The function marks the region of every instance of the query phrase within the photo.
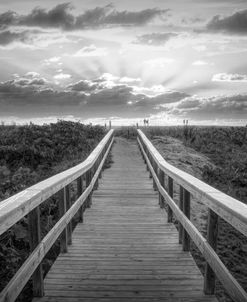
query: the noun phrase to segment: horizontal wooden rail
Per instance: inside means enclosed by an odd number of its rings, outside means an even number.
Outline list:
[[[64,188],[64,187],[72,182],[92,168],[106,144],[111,139],[114,130],[110,130],[107,134],[93,151],[84,162],[78,165],[58,174],[47,179],[32,186],[9,198],[5,200],[0,203],[0,235],[3,233],[21,219],[39,205],[57,192]]]
[[[65,190],[64,195],[66,199],[68,184],[74,180],[79,179],[84,174],[94,168],[93,175],[82,193],[82,184],[78,180],[79,186],[78,185],[79,192],[77,200],[66,211],[66,200],[64,200],[62,210],[63,214],[55,225],[41,241],[36,246],[31,254],[8,284],[0,294],[0,302],[13,302],[18,296],[25,285],[39,267],[44,257],[58,238],[68,227],[76,213],[81,214],[81,208],[88,205],[89,198],[93,191],[100,175],[105,161],[109,153],[113,143],[113,131],[111,129],[91,154],[83,163],[75,167],[57,175],[60,180],[56,181],[55,176],[46,181],[42,182],[44,194],[49,197],[58,191]],[[13,200],[10,198],[4,202],[5,204],[5,214],[1,218],[8,221],[8,217],[6,215],[6,202],[10,200],[11,210],[9,214],[13,219]],[[34,207],[33,203],[30,212],[33,208],[37,208],[44,199],[44,198],[36,197]],[[22,200],[24,205],[25,213],[29,213],[26,208],[29,200]],[[23,216],[20,213],[20,208],[17,204],[18,209],[17,213],[20,220]],[[61,242],[65,253],[67,248],[67,243]],[[46,191],[44,184],[45,183],[49,184],[49,189]],[[43,294],[42,290],[39,288],[39,293]],[[51,187],[52,182],[56,188]],[[64,178],[68,177],[69,181]],[[40,279],[36,281],[42,282]],[[16,221],[16,216],[13,220]]]
[[[180,241],[183,245],[184,250],[189,250],[189,238],[191,238],[203,255],[207,263],[204,287],[205,294],[213,294],[215,285],[215,274],[234,301],[241,302],[247,301],[247,294],[241,286],[228,270],[222,262],[215,251],[216,245],[216,239],[213,233],[214,230],[217,237],[217,229],[213,230],[217,225],[215,214],[226,220],[242,233],[246,235],[247,225],[247,206],[239,201],[230,197],[208,185],[194,177],[182,171],[167,163],[140,129],[138,132],[138,142],[145,161],[152,176],[159,193],[163,198],[158,200],[165,200],[170,210],[176,217],[179,223],[180,235]],[[192,223],[189,218],[189,210],[190,192],[192,194],[210,208],[209,215],[208,238],[204,238],[198,230]],[[178,206],[173,199],[171,191],[171,179],[180,185],[180,199]],[[160,176],[162,171],[168,178],[168,183],[170,183],[170,188],[168,192],[165,189]],[[224,201],[223,197],[227,198],[227,202]],[[156,172],[158,165],[159,173]]]
[[[179,184],[188,191],[199,200],[203,202],[205,205],[216,213],[222,218],[247,237],[247,205],[237,200],[205,183],[191,175],[173,166],[166,161],[147,138],[142,131],[138,129],[138,135],[147,148],[151,156],[160,169],[167,175],[172,178],[175,182]]]

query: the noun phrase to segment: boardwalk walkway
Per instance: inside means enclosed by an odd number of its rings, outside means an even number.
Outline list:
[[[73,244],[69,248],[68,253],[60,255],[52,267],[45,280],[45,297],[33,300],[41,302],[90,302],[96,301],[105,302],[132,302],[136,301],[151,302],[165,301],[174,302],[216,302],[215,297],[204,295],[202,290],[203,286],[203,279],[189,252],[183,252],[181,247],[178,243],[178,233],[173,224],[167,223],[166,212],[160,209],[158,205],[158,194],[153,191],[152,184],[136,143],[117,138],[113,150],[113,163],[111,168],[105,171],[99,185],[99,189],[94,192],[92,207],[84,212],[84,224],[78,224],[73,234]]]

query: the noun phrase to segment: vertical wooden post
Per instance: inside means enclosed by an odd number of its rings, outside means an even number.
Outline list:
[[[218,225],[218,215],[210,209],[209,208],[208,215],[207,235],[207,240],[208,242],[215,251],[217,247]],[[215,274],[207,262],[206,264],[205,274],[204,281],[204,290],[205,294],[210,295],[214,294],[215,290],[215,283],[216,277],[215,279]]]
[[[71,206],[70,188],[70,185],[67,185],[65,188],[65,195],[66,205],[66,209],[69,210]],[[71,245],[72,243],[72,221],[70,221],[67,226],[68,241],[68,245]]]
[[[80,176],[77,180],[77,196],[78,198],[82,195],[83,191],[83,181],[82,177],[84,176]],[[79,216],[79,222],[83,222],[83,206],[81,206],[78,212]]]
[[[99,160],[98,158],[94,166],[94,170],[93,174],[94,176],[98,168],[99,164]],[[97,190],[98,188],[98,177],[97,179],[94,186],[94,190]]]
[[[28,216],[29,220],[29,226],[30,246],[30,250],[33,251],[40,242],[41,240],[40,218],[40,210],[39,206],[30,212]],[[43,277],[42,264],[41,262],[35,271],[32,276],[33,290],[33,296],[36,297],[40,297],[44,296],[44,286]]]
[[[183,202],[184,194],[184,190],[182,186],[180,186],[179,204],[179,207],[182,212],[183,210]],[[181,223],[179,221],[179,242],[181,245],[182,241],[183,231],[183,227]]]
[[[187,218],[190,219],[190,192],[189,192],[185,189],[183,189],[183,211]],[[187,230],[183,229],[182,244],[183,242],[183,251],[189,251],[190,249],[190,239],[189,234],[185,231]]]
[[[63,189],[59,191],[59,217],[60,219],[63,217],[67,210],[66,202],[65,189],[64,187]],[[68,245],[68,239],[67,226],[63,231],[60,236],[60,252],[63,253],[67,253],[68,249],[67,247]]]
[[[152,161],[149,151],[148,152],[148,158],[151,165],[152,167]],[[149,178],[151,179],[152,178],[152,174],[150,168],[149,170]]]
[[[164,187],[164,182],[165,176],[164,172],[160,169],[159,170],[159,181],[162,187]],[[159,192],[159,204],[161,208],[164,208],[164,198]]]
[[[104,154],[102,150],[102,154],[101,152],[99,159],[99,163],[100,165],[102,161],[105,153]],[[102,172],[103,166],[99,174],[99,179],[103,178],[102,177]]]
[[[156,163],[154,159],[152,157],[152,163],[153,169],[156,175],[157,175],[157,168],[158,168]],[[153,178],[153,185],[154,191],[157,191],[157,187],[154,177]]]
[[[173,198],[173,179],[170,177],[168,177],[168,193],[171,198]],[[170,207],[168,205],[168,222],[172,222],[173,213]]]
[[[92,175],[91,173],[91,169],[87,171],[86,174],[86,186],[87,188],[90,184]],[[92,199],[92,194],[91,192],[88,196],[87,200],[86,201],[86,205],[89,209],[91,207]]]

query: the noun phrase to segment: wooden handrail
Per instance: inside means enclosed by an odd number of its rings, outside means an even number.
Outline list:
[[[110,130],[86,160],[82,163],[35,185],[12,197],[0,203],[0,212],[1,234],[27,214],[32,215],[34,210],[38,209],[40,204],[55,193],[61,190],[62,214],[55,225],[41,241],[36,241],[36,245],[28,258],[0,294],[0,302],[13,302],[18,296],[25,285],[33,274],[34,290],[35,296],[42,296],[43,292],[42,288],[43,284],[42,268],[40,268],[40,264],[47,253],[61,234],[61,247],[65,253],[69,243],[67,239],[68,227],[72,219],[77,212],[81,215],[81,207],[89,206],[91,194],[94,189],[102,170],[103,166],[112,146],[114,140],[113,135],[114,130]],[[68,184],[77,179],[78,181],[78,198],[68,209],[66,206],[66,198],[69,198],[68,191]],[[85,174],[89,175],[84,192],[82,188],[82,179],[80,179]],[[13,205],[16,201],[16,207]],[[38,227],[40,232],[40,224]],[[83,221],[82,216],[80,221]],[[37,230],[30,230],[32,232]],[[34,187],[39,189],[33,189]]]
[[[8,229],[25,216],[35,208],[57,192],[85,173],[92,168],[102,151],[106,144],[112,137],[114,130],[110,130],[84,162],[56,175],[51,177],[32,186],[24,190],[5,200],[0,203],[0,235]]]
[[[221,217],[247,237],[247,206],[241,202],[223,193],[208,185],[189,174],[178,169],[167,163],[141,130],[138,129],[138,141],[142,154],[156,186],[159,192],[159,202],[162,208],[162,201],[166,202],[168,206],[168,220],[171,221],[171,215],[174,214],[179,222],[179,240],[183,245],[183,250],[189,250],[189,239],[192,239],[206,260],[206,273],[204,279],[204,293],[213,295],[215,286],[215,275],[218,278],[234,301],[241,302],[247,301],[247,294],[241,286],[228,270],[222,262],[215,251],[217,242],[217,216]],[[207,240],[190,221],[190,194],[192,194],[209,208],[208,225],[208,229]],[[179,205],[176,204],[172,196],[172,185],[173,181],[180,185],[180,196]],[[168,193],[164,187],[164,177],[168,176]]]

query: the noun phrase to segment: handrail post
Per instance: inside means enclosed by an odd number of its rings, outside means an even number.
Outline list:
[[[83,176],[80,176],[77,180],[77,196],[78,198],[82,195],[83,191]],[[78,211],[79,215],[79,222],[81,222],[82,224],[83,220],[83,206],[81,206],[79,212]]]
[[[59,191],[59,217],[62,218],[66,212],[67,208],[66,203],[65,189],[63,187],[63,189]],[[60,252],[63,253],[67,253],[68,247],[68,237],[67,226],[63,231],[60,236]]]
[[[159,181],[162,187],[164,187],[164,185],[165,175],[163,171],[159,168],[158,170],[159,172]],[[164,208],[164,199],[163,195],[159,193],[159,204],[161,208]]]
[[[152,157],[152,166],[155,173],[157,176],[157,165],[154,159]],[[154,191],[157,191],[157,187],[154,177],[153,178],[153,187]]]
[[[208,242],[215,251],[217,247],[218,226],[218,215],[210,209],[208,211],[208,215],[207,236],[207,240]],[[216,282],[215,274],[208,263],[206,263],[205,273],[204,282],[204,293],[208,295],[210,295],[214,294],[215,290],[215,280]]]
[[[88,187],[89,186],[91,181],[92,175],[91,169],[87,171],[86,174],[86,187]],[[91,207],[92,201],[92,193],[90,192],[87,198],[86,202],[86,206],[89,208]]]
[[[66,206],[67,210],[70,209],[71,205],[70,187],[68,184],[65,188],[65,194]],[[71,245],[72,243],[72,221],[70,221],[67,226],[68,241],[68,245]]]
[[[168,177],[168,193],[171,198],[173,198],[173,179],[170,177]],[[173,213],[171,208],[170,207],[169,205],[168,207],[168,221],[169,223],[172,222]]]
[[[149,150],[147,154],[150,164],[151,164],[152,167],[152,161],[151,156],[149,152]],[[152,178],[152,174],[150,168],[149,170],[149,178],[151,179]]]
[[[189,192],[185,189],[183,189],[183,212],[188,219],[190,219],[190,192]],[[189,251],[190,249],[190,239],[189,234],[185,231],[187,230],[183,229],[182,244],[183,242],[183,251]]]
[[[40,208],[39,206],[37,207],[28,214],[29,222],[29,228],[30,246],[30,250],[33,251],[40,242],[41,241],[40,216]],[[44,286],[43,275],[42,264],[41,262],[35,271],[32,276],[33,290],[33,296],[36,297],[40,297],[44,296]]]
[[[181,185],[180,187],[179,202],[179,207],[181,211],[183,211],[184,195],[184,189]],[[179,221],[179,241],[180,245],[182,243],[183,231],[183,227],[181,223]]]
[[[100,158],[99,164],[102,162],[105,152],[104,153],[104,149],[101,153],[99,158]],[[102,173],[103,167],[102,168],[100,171],[99,175],[99,179],[103,178],[102,177]]]
[[[98,158],[96,162],[95,161],[93,176],[95,174],[100,163]],[[94,186],[94,190],[97,190],[98,188],[98,177],[97,179]]]

